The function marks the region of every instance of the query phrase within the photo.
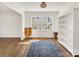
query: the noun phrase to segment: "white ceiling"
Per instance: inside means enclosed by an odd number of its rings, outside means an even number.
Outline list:
[[[45,8],[41,8],[40,5],[41,2],[17,2],[13,4],[16,4],[22,8],[23,10],[30,11],[38,11],[45,10],[43,11],[47,10],[51,11],[49,10],[56,11],[64,7],[66,7],[70,5],[72,3],[62,2],[47,2],[47,7]]]
[[[4,2],[2,3],[13,9],[17,11],[18,12],[23,13],[25,11],[63,11],[71,7],[71,6],[75,6],[74,5],[79,7],[79,3],[75,2],[76,3],[72,2],[74,3],[70,2],[47,2],[47,7],[45,8],[41,8],[40,5],[41,2]]]

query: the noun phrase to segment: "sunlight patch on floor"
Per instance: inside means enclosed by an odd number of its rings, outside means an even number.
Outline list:
[[[31,40],[31,42],[34,42],[39,41],[41,40]]]

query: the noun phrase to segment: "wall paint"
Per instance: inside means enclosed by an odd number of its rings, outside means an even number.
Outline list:
[[[79,55],[79,8],[75,8],[74,11],[75,15],[74,13],[74,20],[75,18],[74,23],[74,53],[75,55]]]
[[[21,37],[22,29],[22,22],[21,15],[14,11],[3,5],[0,5],[0,37]]]

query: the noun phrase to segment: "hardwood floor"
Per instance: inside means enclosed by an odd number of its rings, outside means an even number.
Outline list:
[[[20,41],[20,39],[19,38],[0,38],[0,55],[1,57],[25,57],[27,54],[29,50],[32,42],[31,41],[33,40],[28,38],[28,37],[27,40],[24,40],[24,41]],[[48,40],[50,40],[51,43],[53,43],[54,42],[55,45],[62,51],[61,53],[63,53],[63,54],[65,57],[71,57],[72,55],[56,40],[55,39],[48,39]],[[37,39],[37,40],[40,40],[40,39]],[[43,39],[44,40],[44,39]],[[47,39],[46,39],[47,40]]]
[[[54,41],[54,43],[62,52],[65,57],[73,57],[73,55],[61,44],[56,40],[54,38],[52,41]],[[53,42],[51,42],[51,43],[52,43]]]
[[[20,38],[0,38],[0,56],[3,57],[12,57],[21,56],[25,56],[23,55],[26,50],[27,52],[27,46],[29,45],[25,44],[21,44],[20,41],[21,43]]]

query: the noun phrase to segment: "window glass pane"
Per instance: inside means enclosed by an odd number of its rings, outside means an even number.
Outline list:
[[[36,30],[36,29],[41,30],[52,30],[52,19],[50,17],[44,16],[45,17],[41,16],[36,16],[32,17],[32,28]]]

